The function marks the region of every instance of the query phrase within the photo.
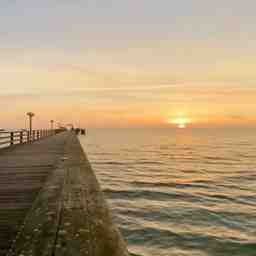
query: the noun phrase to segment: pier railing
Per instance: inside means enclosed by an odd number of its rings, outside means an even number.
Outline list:
[[[60,132],[59,130],[32,130],[31,132],[26,130],[21,130],[19,131],[0,131],[0,148],[12,146],[12,145],[26,143],[35,141],[40,139],[46,137],[56,134]]]

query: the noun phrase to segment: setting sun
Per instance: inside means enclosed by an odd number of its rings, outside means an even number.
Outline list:
[[[180,118],[169,119],[167,122],[171,124],[175,124],[178,128],[183,129],[187,127],[187,124],[191,123],[191,119],[190,118],[182,117],[178,117]]]
[[[182,129],[186,128],[186,125],[184,124],[180,124],[179,123],[178,128]]]

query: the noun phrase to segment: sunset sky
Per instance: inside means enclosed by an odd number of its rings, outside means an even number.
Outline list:
[[[49,127],[49,120],[53,119],[64,124],[72,122],[77,125],[89,127],[174,127],[178,120],[186,120],[192,127],[241,126],[256,126],[256,1],[206,0],[158,0],[80,0],[68,1],[46,0],[42,1],[22,0],[1,0],[0,5],[0,94],[1,119],[0,128],[12,127],[21,128],[26,126],[26,112],[31,111],[36,112],[35,123],[36,127]]]

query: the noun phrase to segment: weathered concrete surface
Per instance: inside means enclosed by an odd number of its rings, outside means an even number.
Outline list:
[[[118,256],[128,255],[125,245],[113,221],[95,176],[76,136],[70,132],[65,132],[30,145],[25,145],[18,147],[11,151],[0,154],[0,247],[3,255],[59,255]]]

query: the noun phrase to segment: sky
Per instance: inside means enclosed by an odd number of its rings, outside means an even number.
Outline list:
[[[23,128],[27,126],[26,112],[31,111],[35,113],[34,124],[36,128],[49,127],[51,118],[61,124],[73,123],[85,127],[174,127],[183,122],[192,127],[256,127],[256,25],[256,1],[206,0],[135,0],[46,0],[42,1],[26,0],[0,0],[0,95],[1,119],[0,128],[12,127]]]

